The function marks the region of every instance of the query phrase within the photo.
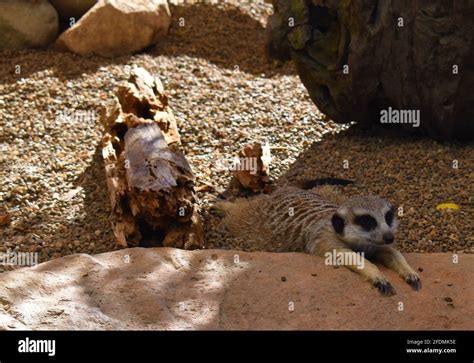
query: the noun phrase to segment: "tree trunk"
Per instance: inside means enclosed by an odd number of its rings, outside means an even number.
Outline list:
[[[398,110],[419,111],[419,129],[431,137],[445,140],[474,138],[474,28],[474,1],[470,0],[316,0],[273,0],[275,14],[270,17],[268,28],[268,49],[270,56],[281,59],[292,58],[296,63],[299,74],[313,101],[321,111],[337,122],[384,123],[381,111]],[[414,131],[418,128],[413,124],[398,125]]]

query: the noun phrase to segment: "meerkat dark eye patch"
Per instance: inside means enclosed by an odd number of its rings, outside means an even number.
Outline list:
[[[394,214],[393,207],[392,209],[388,211],[385,215],[385,222],[386,220],[387,225],[391,226],[393,222]]]
[[[377,225],[377,222],[375,218],[369,215],[363,215],[359,216],[355,216],[354,223],[362,227],[364,230],[369,231],[375,229]]]
[[[343,218],[337,214],[334,214],[332,217],[331,221],[334,229],[337,232],[335,233],[342,234],[343,232],[345,223]]]

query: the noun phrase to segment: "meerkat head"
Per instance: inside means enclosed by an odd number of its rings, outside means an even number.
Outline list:
[[[394,243],[397,222],[393,206],[385,200],[376,196],[364,196],[360,197],[351,198],[342,204],[331,218],[332,226],[338,237],[350,246],[355,247],[369,244],[382,245]]]

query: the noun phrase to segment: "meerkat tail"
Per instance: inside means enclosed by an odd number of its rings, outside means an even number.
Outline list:
[[[328,177],[329,178],[323,178],[304,181],[302,185],[302,189],[306,190],[325,185],[339,185],[344,186],[355,183],[354,181],[345,179]]]
[[[324,198],[331,202],[331,203],[339,205],[343,203],[346,199],[334,186],[328,185],[324,185],[312,190],[313,191]]]

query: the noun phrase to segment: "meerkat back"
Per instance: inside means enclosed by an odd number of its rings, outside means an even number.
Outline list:
[[[243,244],[252,246],[254,250],[282,252],[287,251],[305,251],[306,237],[309,227],[335,211],[335,206],[327,202],[322,196],[310,191],[307,191],[292,187],[282,187],[270,195],[263,195],[250,199],[239,199],[234,202],[222,202],[215,204],[216,208],[225,212],[226,216],[223,222],[229,231],[237,238],[241,239]]]

